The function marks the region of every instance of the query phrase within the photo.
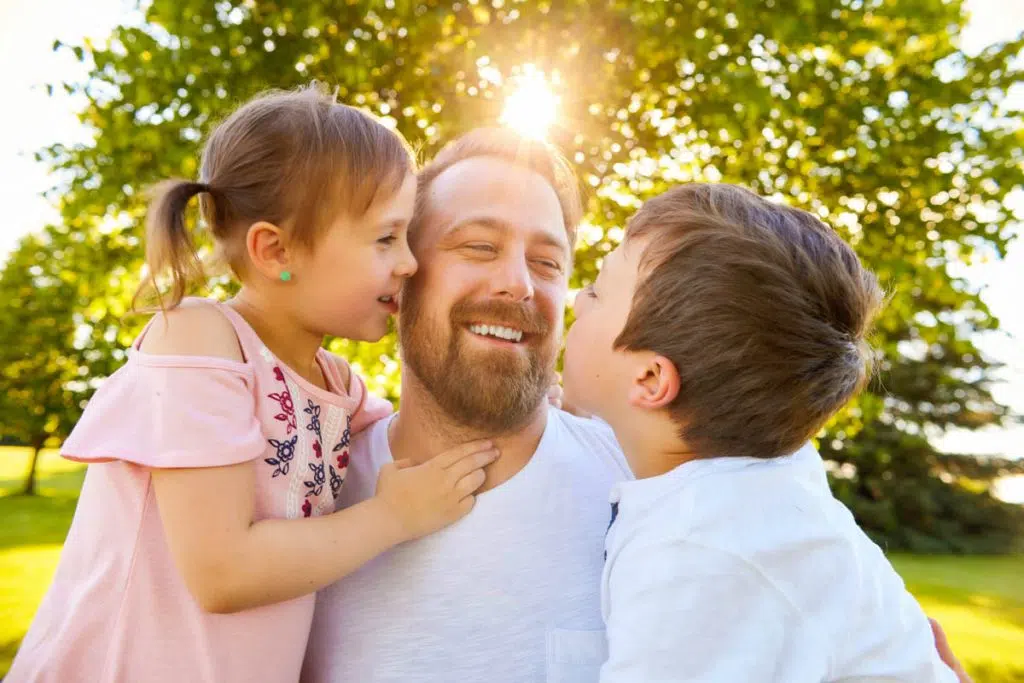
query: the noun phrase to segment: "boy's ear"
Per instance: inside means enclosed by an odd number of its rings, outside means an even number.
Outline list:
[[[678,395],[680,388],[680,379],[678,371],[673,362],[663,356],[651,353],[641,360],[637,367],[629,394],[629,403],[633,406],[646,409],[661,409],[670,404]]]
[[[246,248],[250,261],[257,272],[273,280],[278,280],[282,272],[290,270],[292,266],[288,246],[288,235],[275,224],[264,221],[258,221],[250,226],[246,235]]]

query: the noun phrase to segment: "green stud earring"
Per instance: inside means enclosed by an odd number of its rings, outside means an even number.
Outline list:
[[[282,282],[287,282],[291,280],[292,276],[289,270],[285,270],[280,273],[279,277]]]

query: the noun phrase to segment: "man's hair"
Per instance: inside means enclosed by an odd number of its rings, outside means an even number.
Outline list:
[[[744,188],[722,184],[685,184],[645,203],[628,224],[625,243],[646,240],[640,277],[626,324],[616,341],[616,348],[652,351],[674,362],[680,376],[680,393],[668,407],[684,441],[700,456],[778,457],[795,451],[866,385],[871,369],[872,352],[865,338],[884,297],[874,275],[863,268],[852,248],[824,223],[805,211],[774,204]]]
[[[552,145],[546,142],[526,137],[506,128],[484,128],[471,130],[446,145],[433,159],[423,167],[418,176],[417,195],[413,220],[409,228],[411,235],[415,233],[430,209],[428,205],[428,193],[431,183],[446,170],[458,162],[478,157],[489,157],[499,159],[535,172],[544,177],[556,193],[562,212],[563,221],[569,240],[570,246],[574,244],[578,224],[582,216],[582,206],[577,176],[566,158]]]

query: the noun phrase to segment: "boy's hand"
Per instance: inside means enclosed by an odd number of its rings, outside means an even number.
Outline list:
[[[395,461],[382,467],[378,477],[376,495],[393,515],[400,528],[400,534],[403,540],[418,538],[438,530],[465,516],[473,507],[476,491],[485,481],[484,467],[497,460],[498,452],[490,441],[474,441],[448,450],[420,465],[414,465],[408,460]]]
[[[943,662],[947,664],[954,672],[958,677],[960,683],[973,683],[972,679],[966,672],[952,651],[945,634],[940,624],[935,619],[929,619],[934,637],[936,647]]]

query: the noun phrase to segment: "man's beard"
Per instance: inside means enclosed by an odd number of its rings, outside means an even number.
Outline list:
[[[540,406],[552,381],[557,349],[550,322],[533,305],[496,300],[481,302],[460,301],[452,309],[448,319],[436,320],[424,316],[420,292],[408,284],[402,294],[399,333],[402,360],[448,417],[462,426],[488,434],[504,434],[524,426]],[[502,324],[522,331],[525,354],[513,349],[484,351],[471,348],[466,337],[468,325],[480,322]],[[441,325],[447,325],[448,345],[443,344],[446,334]]]

